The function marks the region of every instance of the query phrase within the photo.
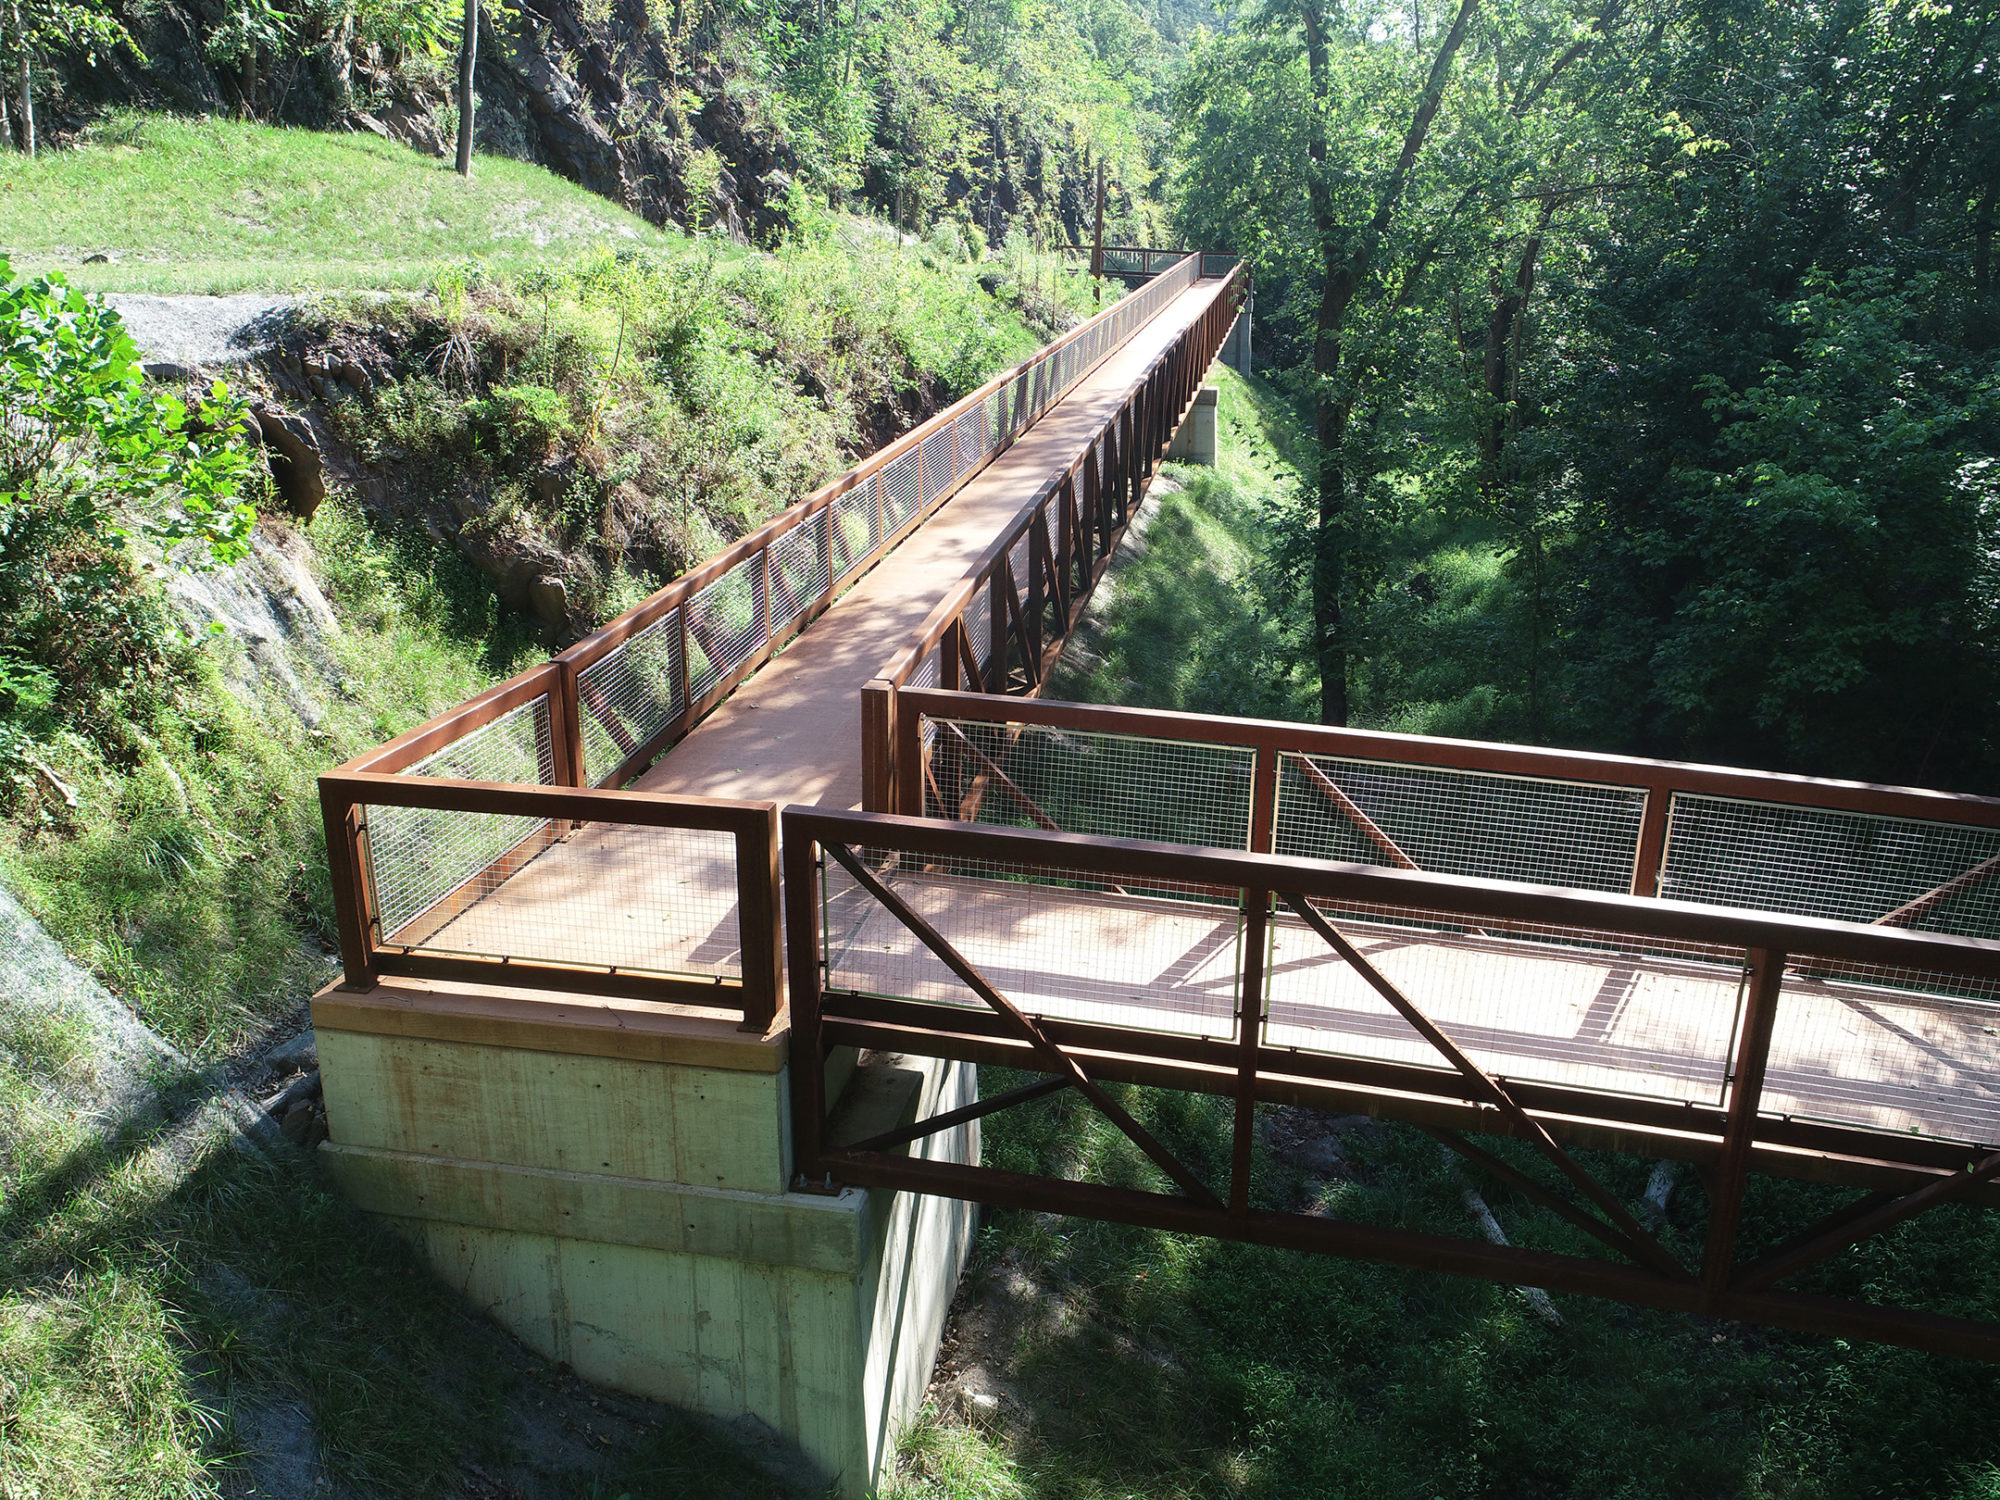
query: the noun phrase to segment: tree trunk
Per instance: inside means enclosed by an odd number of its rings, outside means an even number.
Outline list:
[[[32,68],[29,52],[29,38],[19,0],[15,0],[11,10],[17,53],[17,78],[21,139],[21,150],[32,158],[37,150],[32,92]]]
[[[1434,120],[1453,61],[1479,5],[1479,0],[1463,0],[1432,64],[1394,167],[1379,191],[1370,221],[1356,233],[1339,223],[1325,171],[1327,116],[1331,107],[1331,67],[1318,0],[1306,0],[1301,8],[1313,105],[1308,137],[1309,201],[1321,252],[1323,284],[1313,343],[1314,397],[1318,489],[1312,577],[1314,648],[1320,678],[1321,722],[1332,725],[1347,724],[1351,620],[1350,559],[1352,520],[1344,445],[1355,396],[1340,381],[1346,313],[1374,266],[1381,241],[1394,220],[1418,156]]]
[[[5,89],[0,87],[0,139],[10,150],[14,145],[14,137],[11,108],[8,103]]]
[[[1480,426],[1481,488],[1489,504],[1499,505],[1503,483],[1502,458],[1513,419],[1511,394],[1518,384],[1518,353],[1521,329],[1536,277],[1539,253],[1559,200],[1555,193],[1544,194],[1535,226],[1525,242],[1513,284],[1503,289],[1496,276],[1492,279],[1493,305],[1486,331],[1483,367],[1485,404]]]
[[[469,178],[471,172],[475,106],[474,87],[478,24],[478,0],[464,0],[461,52],[459,63],[457,148],[456,169],[461,177]]]

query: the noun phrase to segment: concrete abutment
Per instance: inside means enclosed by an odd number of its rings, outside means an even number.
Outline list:
[[[320,1151],[331,1176],[357,1205],[389,1222],[420,1248],[440,1278],[534,1349],[595,1383],[722,1417],[753,1416],[800,1446],[848,1496],[868,1493],[887,1471],[899,1430],[921,1403],[978,1210],[954,1200],[854,1187],[828,1194],[791,1191],[788,1033],[748,1036],[730,1019],[647,1002],[486,992],[470,987],[397,980],[364,994],[333,988],[315,998],[314,1013],[331,1138]],[[973,1101],[977,1077],[971,1065],[847,1053],[828,1061],[829,1096],[841,1098],[831,1128],[853,1139]],[[977,1161],[977,1121],[908,1147],[936,1160]]]

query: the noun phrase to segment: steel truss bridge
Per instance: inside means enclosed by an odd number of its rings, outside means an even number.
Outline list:
[[[1859,1242],[1949,1201],[1994,1204],[2000,1153],[2000,800],[1597,755],[1042,701],[1041,688],[1133,519],[1249,288],[1233,257],[1135,250],[1117,265],[1140,284],[1125,298],[568,650],[333,771],[320,782],[347,986],[367,990],[386,977],[622,998],[789,1038],[796,1184],[881,1186],[1271,1244],[1989,1359],[2000,1357],[2000,1326],[1790,1291],[1786,1284]],[[1259,1104],[1300,1105],[1408,1122],[1589,1237],[1592,1254],[1559,1254],[1279,1211],[1253,1201],[1250,1170]],[[1141,1191],[919,1158],[911,1142],[1058,1089],[1082,1093],[1159,1168],[1161,1191]],[[994,1063],[1041,1074],[1038,1082],[857,1141],[829,1133],[825,1060],[845,1048]],[[1694,1163],[1710,1201],[1705,1244],[1686,1260],[1578,1158],[1584,1147]],[[1177,1158],[1104,1087],[1117,1082],[1193,1091],[1233,1101],[1230,1172],[1210,1181]],[[1737,1232],[1751,1172],[1840,1184],[1858,1196],[1779,1245],[1744,1246]]]

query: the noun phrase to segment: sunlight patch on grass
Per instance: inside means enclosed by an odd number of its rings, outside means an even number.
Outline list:
[[[539,166],[499,157],[479,156],[470,182],[459,178],[449,163],[367,134],[333,134],[219,119],[122,113],[97,124],[79,146],[9,163],[0,177],[0,249],[12,257],[17,273],[62,270],[78,285],[95,291],[220,293],[248,290],[422,289],[442,264],[478,258],[502,273],[561,259],[609,242],[676,254],[691,242],[677,231],[663,230]],[[108,263],[85,264],[95,253],[111,257]]]

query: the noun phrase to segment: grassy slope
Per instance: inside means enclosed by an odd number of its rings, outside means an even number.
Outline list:
[[[516,1437],[533,1408],[556,1403],[545,1367],[516,1356],[436,1287],[405,1248],[322,1188],[304,1159],[268,1161],[232,1146],[224,1131],[192,1114],[205,1091],[193,1080],[165,1081],[162,1117],[99,1143],[53,1102],[55,1086],[90,1063],[63,1035],[25,1034],[0,1013],[0,1498],[221,1494],[236,1455],[267,1440],[231,1414],[301,1406],[326,1473],[366,1494],[453,1494],[469,1462],[501,1474],[528,1461]],[[308,533],[344,622],[329,664],[340,680],[323,733],[310,736],[276,706],[245,707],[209,663],[194,675],[141,763],[123,770],[66,741],[50,767],[78,792],[80,808],[54,823],[22,811],[0,853],[0,872],[59,938],[200,1063],[223,1062],[273,1024],[296,1024],[301,998],[332,974],[312,778],[318,768],[456,700],[535,652],[524,631],[497,614],[482,578],[417,541],[375,538],[346,502],[323,506]],[[613,1425],[607,1490],[580,1467],[545,1475],[536,1494],[654,1496],[786,1493],[724,1440],[669,1413]]]
[[[688,243],[543,168],[498,157],[479,157],[470,182],[458,179],[449,164],[366,134],[324,134],[223,120],[124,115],[99,126],[79,149],[47,152],[32,161],[0,157],[0,249],[11,253],[17,272],[65,271],[76,284],[97,290],[222,293],[249,289],[292,290],[424,287],[442,263],[481,258],[497,271],[515,270],[607,243],[673,252]],[[82,264],[95,252],[112,256],[111,264]]]
[[[971,1426],[936,1412],[904,1440],[900,1500],[1156,1500],[1190,1496],[1404,1500],[1522,1497],[1834,1500],[1888,1495],[1982,1500],[2000,1496],[2000,1441],[1963,1418],[2000,1400],[2000,1370],[1961,1361],[1640,1311],[1600,1300],[1559,1298],[1564,1327],[1545,1326],[1508,1287],[1082,1221],[1001,1213],[987,1226],[969,1287],[1005,1284],[983,1270],[1003,1260],[1040,1286],[1031,1313],[1013,1318],[989,1357],[1020,1403],[998,1427]],[[1258,587],[1268,508],[1295,478],[1284,458],[1289,423],[1275,393],[1223,370],[1221,465],[1162,503],[1142,556],[1126,564],[1082,654],[1073,651],[1051,695],[1163,708],[1311,717],[1312,693],[1272,628]],[[1339,1218],[1468,1236],[1462,1177],[1428,1139],[1400,1126],[1344,1131],[1345,1169],[1320,1182],[1283,1154],[1260,1149],[1254,1195],[1269,1207],[1319,1204]],[[2000,1296],[1962,1268],[1991,1263],[2000,1235],[1989,1215],[1958,1210],[1882,1237],[1800,1290],[1909,1302],[1992,1318]],[[988,1117],[983,1148],[991,1165],[1167,1190],[1148,1162],[1088,1107],[1066,1095]],[[1472,627],[1490,578],[1477,543],[1441,533],[1427,565],[1447,585],[1400,650],[1409,682],[1421,678],[1424,645],[1443,648]],[[1174,1150],[1212,1181],[1226,1179],[1227,1103],[1128,1088],[1120,1096]],[[1745,1246],[1753,1255],[1851,1195],[1756,1178],[1746,1206]],[[1592,1254],[1591,1243],[1493,1180],[1477,1183],[1515,1244]],[[1663,1238],[1686,1261],[1698,1259],[1707,1213],[1700,1183],[1684,1168]],[[1640,1197],[1651,1163],[1592,1153],[1588,1164],[1630,1202]],[[982,1091],[999,1092],[1022,1078],[983,1068]],[[1409,717],[1452,716],[1446,692]]]
[[[301,1405],[329,1475],[366,1493],[452,1494],[469,1463],[517,1475],[549,1370],[509,1356],[388,1237],[359,1221],[297,1161],[273,1164],[234,1149],[213,1127],[183,1123],[206,1086],[168,1081],[165,1119],[96,1144],[55,1100],[61,1079],[91,1065],[87,1051],[21,1033],[0,1016],[0,1497],[215,1494],[229,1485],[232,1455],[268,1446],[253,1422],[237,1428],[230,1414]],[[301,668],[327,712],[311,732],[271,689],[244,699],[226,683],[239,648],[219,637],[189,643],[170,705],[119,753],[59,731],[35,747],[46,770],[15,796],[0,842],[0,875],[64,945],[202,1067],[227,1067],[302,1021],[302,999],[332,974],[330,914],[313,779],[322,767],[438,711],[542,653],[535,628],[501,610],[482,574],[422,536],[380,535],[338,494],[307,528],[316,575],[343,622],[320,674]],[[428,283],[440,258],[579,257],[587,247],[681,243],[533,168],[484,161],[470,189],[427,160],[375,141],[220,124],[146,120],[130,142],[8,165],[0,182],[0,241],[27,265],[50,263],[61,245],[112,245],[135,258],[92,270],[95,284],[166,289]],[[1016,318],[974,291],[976,268],[838,239],[779,259],[714,247],[729,266],[728,320],[689,376],[740,422],[801,402],[790,371],[833,359],[828,306],[932,372],[1015,357],[1035,342]],[[790,1493],[701,1426],[655,1411],[618,1427],[600,1482],[575,1463],[523,1491],[539,1495],[758,1496]],[[568,238],[537,248],[514,232],[518,224],[557,225]],[[779,498],[768,488],[745,493],[745,522]],[[771,419],[775,445],[799,449],[797,433]]]

